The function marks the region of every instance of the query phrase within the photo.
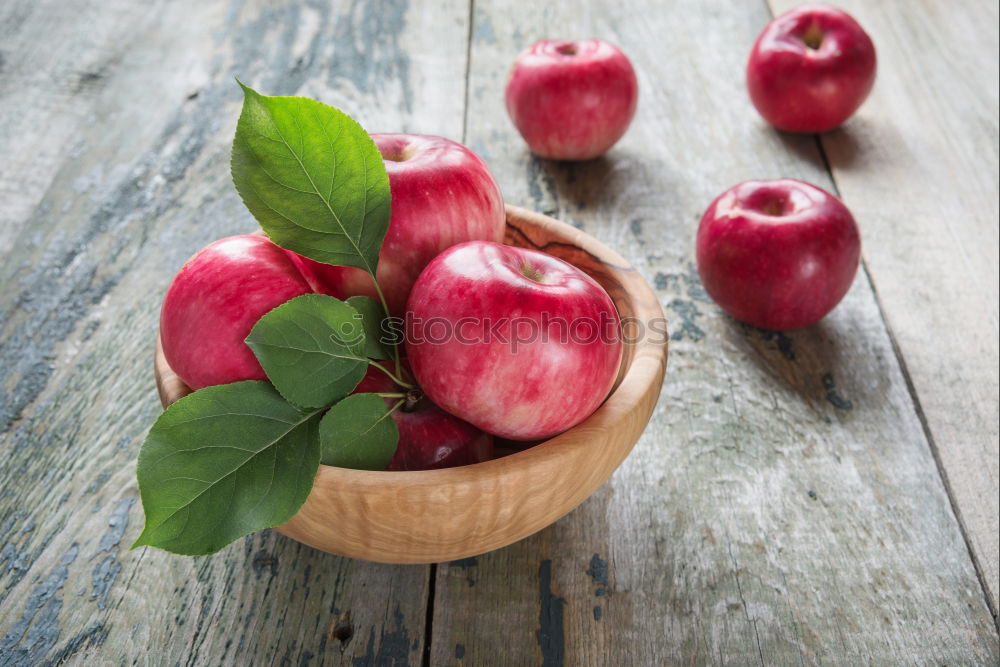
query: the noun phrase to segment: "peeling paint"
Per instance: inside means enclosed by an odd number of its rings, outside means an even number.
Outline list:
[[[60,634],[59,615],[63,602],[58,596],[62,589],[68,576],[69,567],[77,558],[79,551],[79,543],[73,543],[47,577],[30,593],[21,616],[10,628],[0,643],[0,664],[36,664],[56,645]]]
[[[410,644],[408,630],[403,626],[404,616],[397,603],[397,605],[393,613],[394,629],[387,632],[384,625],[379,633],[378,652],[375,651],[375,628],[370,628],[368,641],[365,654],[354,658],[352,662],[355,667],[367,667],[371,665],[397,665],[404,666],[409,664]]]
[[[536,638],[542,653],[544,667],[552,667],[564,665],[565,660],[564,611],[566,600],[553,594],[551,585],[552,569],[552,561],[547,559],[542,561],[539,568],[539,596],[540,600],[539,621],[539,628],[536,633]]]
[[[279,559],[268,551],[262,549],[257,551],[252,560],[252,566],[258,580],[262,575],[266,573],[273,577],[278,575]]]
[[[590,567],[586,572],[591,578],[593,583],[596,585],[607,587],[609,582],[608,575],[608,563],[595,553],[592,557],[590,563]]]
[[[675,329],[671,336],[671,340],[678,341],[683,340],[685,337],[695,342],[702,340],[705,336],[705,333],[695,321],[703,315],[696,305],[693,302],[675,298],[666,306],[679,316],[681,321],[680,327]]]
[[[848,411],[853,409],[854,406],[852,402],[841,395],[838,390],[834,379],[831,373],[823,374],[821,381],[826,392],[826,400],[837,409]]]

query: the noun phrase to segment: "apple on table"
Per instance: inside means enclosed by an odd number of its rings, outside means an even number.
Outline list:
[[[806,5],[783,14],[771,21],[758,37],[751,51],[746,70],[746,83],[752,102],[764,119],[780,130],[802,133],[817,133],[829,131],[843,124],[863,103],[873,86],[876,73],[876,55],[873,42],[859,24],[847,13],[839,9],[823,5]]]
[[[855,220],[846,206],[833,195],[811,184],[792,179],[779,179],[766,181],[747,181],[725,191],[714,200],[701,218],[696,239],[697,268],[706,291],[721,308],[736,319],[764,329],[785,330],[800,328],[817,322],[834,308],[849,290],[859,266],[861,254],[860,236]]]
[[[631,62],[619,48],[605,40],[589,39],[579,41],[545,40],[534,43],[516,58],[505,91],[506,107],[513,122],[533,153],[545,158],[559,160],[588,160],[604,154],[624,135],[635,113],[638,99],[638,82]]]

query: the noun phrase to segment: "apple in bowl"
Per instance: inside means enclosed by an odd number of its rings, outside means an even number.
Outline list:
[[[550,437],[577,424],[594,412],[608,394],[618,374],[622,353],[620,319],[611,298],[594,279],[573,265],[539,251],[474,240],[450,248],[428,265],[414,285],[407,308],[406,347],[415,377],[424,392],[447,411],[495,435],[515,440],[532,440]]]
[[[386,470],[401,471],[430,470],[479,463],[493,458],[493,436],[444,411],[426,397],[422,397],[413,404],[391,412],[391,418],[395,421],[399,434],[397,449]],[[404,391],[383,372],[371,367],[353,393],[387,393]],[[386,403],[390,408],[395,399],[385,398]]]
[[[260,317],[288,300],[314,291],[292,261],[292,255],[261,235],[238,235],[217,240],[199,251],[183,265],[169,287],[161,309],[160,334],[164,353],[174,371],[193,389],[245,380],[267,380],[259,361],[244,340]]]
[[[873,86],[876,73],[876,54],[872,40],[858,23],[844,11],[824,5],[806,5],[782,14],[769,23],[758,37],[751,51],[746,70],[746,83],[753,104],[764,118],[778,129],[798,133],[817,133],[829,131],[843,124],[863,103]]]
[[[410,290],[423,268],[438,254],[453,245],[470,240],[500,241],[503,237],[505,221],[503,199],[498,185],[484,162],[467,147],[442,137],[406,134],[371,134],[384,160],[392,197],[392,211],[389,227],[380,252],[376,275],[385,296],[390,314],[402,318]],[[295,255],[294,261],[315,291],[341,298],[358,295],[377,297],[375,286],[368,273],[356,268],[333,266]]]

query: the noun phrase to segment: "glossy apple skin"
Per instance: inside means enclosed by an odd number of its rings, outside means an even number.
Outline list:
[[[493,456],[493,437],[468,423],[444,411],[424,396],[409,413],[397,408],[391,415],[399,430],[399,440],[396,453],[386,470],[427,470],[467,465],[490,460]],[[396,393],[405,391],[381,371],[372,366],[353,393]],[[400,399],[386,398],[386,404],[391,407]]]
[[[764,329],[785,330],[800,328],[817,322],[837,305],[850,288],[859,265],[861,253],[860,237],[853,215],[839,199],[814,185],[791,179],[746,181],[717,196],[703,215],[697,232],[696,251],[698,272],[707,292],[722,309],[736,319]]]
[[[260,317],[284,302],[312,291],[285,251],[263,236],[242,235],[220,239],[203,248],[184,264],[169,287],[161,309],[160,332],[164,355],[171,368],[193,389],[245,380],[266,380],[266,375],[244,340]]]
[[[612,300],[600,285],[578,269],[545,253],[487,242],[468,242],[445,251],[424,270],[414,287],[409,300],[406,343],[409,361],[420,387],[438,406],[486,431],[515,441],[545,438],[571,428],[594,412],[610,391],[619,370],[622,353],[619,319]],[[538,279],[532,279],[521,273],[524,267]],[[515,335],[524,340],[513,345]]]
[[[875,81],[876,69],[876,52],[871,39],[851,16],[836,8],[820,5],[809,5],[792,10],[774,19],[757,38],[750,55],[746,72],[746,82],[752,102],[763,117],[778,129],[800,133],[818,133],[833,129],[844,123],[866,99]],[[819,41],[818,48],[812,48],[806,41]]]
[[[614,45],[604,40],[591,39],[573,42],[552,40],[538,41],[521,53],[515,61],[505,91],[506,107],[513,122],[533,153],[545,158],[559,160],[588,160],[604,154],[624,135],[635,113],[638,99],[638,84],[635,72],[627,56]]]
[[[465,146],[441,137],[401,134],[372,134],[372,138],[383,156],[388,174],[392,199],[391,220],[380,255],[376,274],[392,315],[403,317],[409,292],[423,268],[442,251],[458,243],[471,240],[502,241],[505,228],[505,211],[500,189],[485,163]],[[300,257],[294,261],[315,290],[343,298],[355,295],[376,296],[374,284],[368,274],[361,270],[347,267],[334,267]]]

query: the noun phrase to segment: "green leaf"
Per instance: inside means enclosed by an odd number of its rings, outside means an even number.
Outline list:
[[[133,546],[153,546],[184,555],[203,555],[215,552],[246,534],[285,523],[298,511],[311,491],[319,463],[320,451],[318,432],[320,410],[304,411],[290,405],[266,382],[247,381],[204,388],[176,401],[158,418],[140,449],[137,476],[147,524]]]
[[[273,241],[284,248],[324,263],[361,268],[374,276],[380,250],[390,219],[390,192],[388,178],[381,154],[365,130],[343,112],[313,100],[296,97],[270,97],[261,95],[240,82],[244,93],[244,102],[232,148],[231,167],[234,184],[247,207]]]
[[[309,294],[292,299],[264,315],[255,325],[246,339],[270,380],[285,399],[301,407],[325,407],[350,393],[363,378],[368,366],[364,328],[359,313],[349,305],[333,297],[319,294]]]
[[[349,396],[332,407],[323,418],[319,427],[321,446],[321,462],[326,465],[363,470],[384,470],[394,456],[398,444],[399,432],[384,399],[376,394],[364,393]]]
[[[365,350],[366,356],[372,359],[390,359],[392,354],[382,342],[383,334],[382,325],[387,317],[385,311],[379,303],[370,297],[362,296],[352,296],[345,301],[359,313],[364,331],[366,345]]]

